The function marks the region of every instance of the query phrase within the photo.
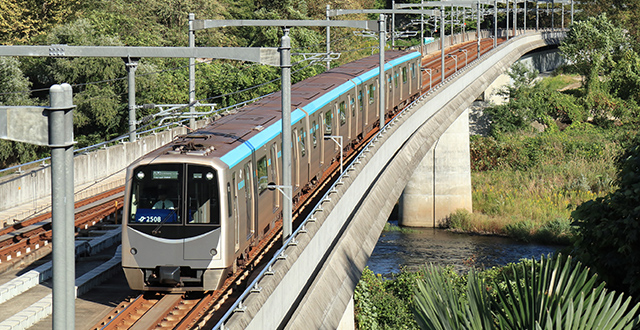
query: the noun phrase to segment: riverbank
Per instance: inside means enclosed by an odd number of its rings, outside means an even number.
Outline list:
[[[508,91],[512,98],[508,104],[473,110],[473,119],[490,126],[470,137],[470,150],[471,154],[473,213],[459,211],[451,215],[446,224],[451,231],[512,237],[525,242],[535,242],[543,244],[571,244],[575,234],[571,224],[571,213],[579,204],[607,195],[617,188],[615,180],[619,158],[637,133],[636,125],[613,120],[599,122],[588,118],[589,111],[580,108],[583,93],[578,76],[553,75],[539,80],[531,85],[523,84]]]

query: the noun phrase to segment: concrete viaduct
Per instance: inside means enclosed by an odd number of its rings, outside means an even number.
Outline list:
[[[564,34],[560,32],[528,32],[507,42],[474,62],[435,90],[419,99],[387,126],[363,152],[314,212],[302,231],[294,232],[294,243],[284,247],[277,260],[265,275],[255,281],[253,292],[247,295],[228,319],[217,325],[226,329],[318,329],[353,328],[353,292],[367,261],[396,202],[400,198],[404,225],[433,225],[458,208],[471,209],[468,106],[516,61],[529,52],[552,45],[558,45]]]
[[[294,232],[292,239],[255,281],[239,302],[217,326],[226,329],[285,329],[353,328],[353,292],[361,274],[394,205],[400,199],[402,224],[409,226],[434,226],[452,212],[460,208],[471,210],[471,182],[470,175],[468,106],[517,60],[531,51],[558,44],[564,34],[556,31],[528,31],[510,40],[473,62],[411,105],[386,126],[358,157],[305,222],[304,227]],[[79,200],[94,193],[90,188],[104,178],[121,177],[110,184],[116,186],[124,183],[122,169],[138,157],[170,141],[174,136],[185,133],[183,128],[177,128],[87,154],[75,157],[76,195]],[[50,193],[50,172],[48,167],[0,182],[0,211],[41,199]]]

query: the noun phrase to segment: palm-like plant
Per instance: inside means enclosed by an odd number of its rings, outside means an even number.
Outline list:
[[[596,276],[578,262],[574,263],[571,259],[559,256],[555,258],[542,258],[540,263],[509,265],[506,273],[513,274],[511,278],[503,274],[503,283],[493,283],[491,290],[472,270],[468,277],[466,294],[467,300],[461,299],[461,295],[443,271],[433,266],[428,267],[424,280],[418,283],[415,298],[414,314],[419,325],[424,329],[596,329],[630,329],[640,323],[640,317],[636,316],[640,303],[630,308],[631,297],[624,299],[623,294],[618,295],[614,292],[607,292],[603,283],[595,288]]]
[[[464,293],[456,286],[451,277],[447,275],[445,271],[430,264],[425,271],[425,278],[417,282],[415,298],[414,315],[419,326],[423,329],[451,330],[456,329],[492,329],[493,319],[490,308],[490,298],[482,280],[477,277],[474,271],[469,272],[466,294],[466,300]]]

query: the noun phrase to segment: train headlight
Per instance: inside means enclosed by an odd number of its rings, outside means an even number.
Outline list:
[[[210,251],[210,255],[213,256],[215,256],[217,254],[217,250],[214,248],[213,247]]]
[[[144,179],[145,175],[143,171],[139,171],[137,174],[137,178],[141,180]]]
[[[138,251],[137,250],[137,249],[132,247],[130,250],[130,252],[132,255],[136,255]]]
[[[214,174],[212,172],[208,172],[206,175],[206,179],[208,180],[212,180],[214,178]]]

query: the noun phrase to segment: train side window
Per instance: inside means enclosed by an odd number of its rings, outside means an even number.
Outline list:
[[[406,84],[407,82],[407,69],[406,67],[402,67],[402,78],[403,84]]]
[[[387,75],[388,79],[388,84],[390,92],[393,88],[392,83],[393,82],[392,79],[391,75]]]
[[[398,73],[396,72],[394,72],[393,76],[394,80],[394,84],[395,88],[398,88]]]
[[[267,159],[267,158],[268,157],[264,156],[263,157],[259,159],[257,163],[258,181],[258,188],[259,194],[261,194],[267,189],[268,181]]]
[[[279,182],[278,173],[278,163],[277,156],[276,143],[273,143],[271,147],[270,153],[271,161],[272,162],[270,166],[271,172],[271,177],[273,181],[277,184]],[[279,198],[280,194],[276,193],[275,195],[274,193],[274,211],[279,205]]]
[[[373,104],[374,103],[375,93],[375,89],[373,84],[370,84],[368,88],[369,100],[369,104]]]
[[[305,157],[306,153],[305,137],[306,137],[303,129],[300,129],[299,132],[298,136],[300,147],[301,157]]]
[[[346,122],[345,106],[346,107],[344,100],[339,105],[339,110],[340,124],[341,126],[345,124]]]
[[[312,124],[311,131],[313,147],[316,148],[317,146],[317,134],[316,121],[313,121]]]
[[[361,111],[363,111],[364,107],[363,96],[362,90],[361,89],[358,93],[358,97],[359,109]]]
[[[355,106],[355,99],[351,97],[350,98],[350,106],[352,113],[352,117],[355,117],[356,112],[355,108],[354,104]]]
[[[416,67],[415,63],[412,63],[411,66],[411,73],[412,79],[415,79],[416,77],[416,72],[415,67]]]
[[[326,135],[332,135],[332,113],[331,111],[327,111],[325,114],[324,119],[324,128],[325,126],[324,133]]]

